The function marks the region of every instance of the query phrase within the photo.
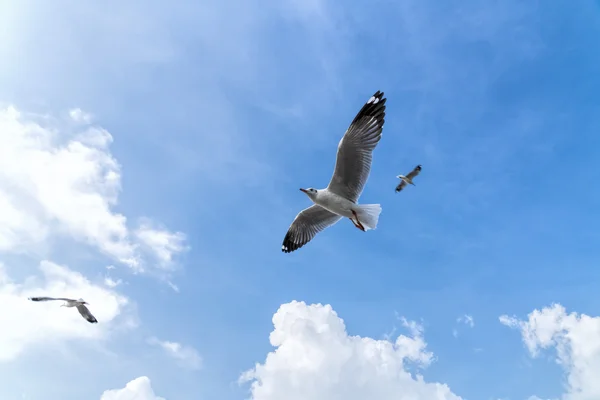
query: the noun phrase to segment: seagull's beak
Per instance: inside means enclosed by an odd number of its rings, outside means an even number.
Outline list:
[[[306,194],[309,192],[305,189],[303,188],[302,188],[299,189],[299,190]]]

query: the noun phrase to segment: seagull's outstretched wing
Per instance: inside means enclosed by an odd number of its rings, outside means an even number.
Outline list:
[[[395,192],[399,192],[406,186],[406,182],[402,180],[401,180],[399,184],[397,186],[395,190]]]
[[[325,209],[318,205],[312,205],[299,213],[290,226],[282,244],[282,251],[286,253],[292,252],[300,248],[310,241],[318,233],[330,226],[338,222],[342,217]]]
[[[79,312],[88,322],[92,323],[96,323],[98,322],[96,318],[94,317],[86,306],[82,304],[80,304],[76,306],[76,307]]]
[[[421,169],[421,165],[417,165],[406,177],[411,180],[419,174],[422,168]]]
[[[357,114],[338,145],[337,157],[335,170],[327,189],[354,202],[358,200],[369,176],[372,160],[372,152],[380,140],[385,117],[386,99],[383,92],[377,91],[367,102]]]
[[[34,301],[50,301],[57,300],[70,302],[75,301],[74,299],[62,298],[44,297],[30,297],[29,300]]]

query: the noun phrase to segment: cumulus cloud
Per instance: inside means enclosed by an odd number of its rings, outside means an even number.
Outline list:
[[[598,377],[600,373],[600,317],[594,317],[583,314],[572,313],[568,314],[563,306],[559,304],[553,304],[540,310],[535,310],[529,314],[527,320],[522,320],[504,315],[499,318],[501,323],[514,329],[518,329],[522,335],[522,339],[532,357],[537,357],[541,350],[552,348],[556,349],[556,361],[564,369],[567,379],[567,391],[563,396],[563,400],[595,400],[600,398],[600,381]]]
[[[13,281],[8,275],[4,266],[0,264],[0,326],[4,327],[0,332],[0,362],[10,361],[30,347],[36,345],[50,345],[57,342],[77,339],[100,340],[107,336],[121,314],[127,310],[128,299],[114,291],[93,283],[79,273],[48,261],[42,261],[39,267],[42,274],[41,278],[32,276],[19,283]],[[77,298],[82,297],[90,303],[89,308],[101,323],[92,325],[83,319],[76,310],[62,308],[59,301],[38,303],[31,302],[26,298],[40,295],[44,296]],[[132,319],[125,317],[122,321],[125,327],[132,326]]]
[[[251,382],[251,399],[256,400],[278,400],[284,398],[290,400],[361,400],[369,398],[381,400],[461,400],[444,384],[426,382],[421,374],[412,375],[407,369],[410,363],[419,368],[425,368],[433,361],[433,354],[426,351],[426,343],[422,336],[423,328],[415,322],[403,320],[403,324],[410,332],[409,336],[399,335],[394,342],[357,336],[349,336],[343,321],[329,305],[314,304],[309,306],[303,302],[293,301],[280,307],[273,317],[274,329],[270,335],[270,342],[276,349],[268,354],[265,361],[242,375],[240,382]]]
[[[103,393],[100,400],[167,400],[156,395],[151,386],[151,382],[149,378],[145,376],[141,376],[127,383],[124,389],[120,389],[108,390]]]
[[[185,235],[180,232],[172,233],[166,229],[154,230],[148,227],[154,222],[148,220],[133,233],[128,226],[126,216],[113,210],[121,188],[121,167],[108,149],[114,137],[107,131],[97,126],[89,126],[79,131],[71,132],[64,121],[22,113],[13,107],[0,109],[0,252],[27,252],[36,245],[44,243],[51,234],[63,235],[93,246],[105,254],[139,271],[144,269],[143,257],[150,255],[159,259],[161,266],[171,265],[175,254],[184,250]],[[81,109],[71,110],[71,118],[80,121],[90,118]]]
[[[193,369],[199,369],[202,363],[202,359],[196,350],[192,347],[183,345],[176,342],[166,341],[162,341],[154,337],[148,338],[148,343],[152,345],[158,346],[169,356],[179,361],[181,365]]]

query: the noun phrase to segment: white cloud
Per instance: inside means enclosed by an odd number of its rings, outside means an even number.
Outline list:
[[[473,328],[475,324],[472,316],[467,314],[464,314],[464,315],[457,318],[456,322],[460,324],[464,324],[470,327],[471,328]],[[453,336],[456,338],[458,337],[459,333],[458,329],[454,328],[452,331]]]
[[[122,280],[121,279],[117,279],[116,281],[109,277],[106,277],[104,280],[105,285],[111,288],[114,288],[119,285],[122,284]]]
[[[151,252],[161,268],[168,269],[172,267],[173,263],[173,256],[188,249],[185,245],[186,236],[181,232],[171,232],[163,228],[153,226],[152,221],[144,221],[141,225],[135,232],[138,241],[143,245]]]
[[[179,293],[180,291],[179,287],[170,281],[168,281],[166,282],[168,286],[176,292]]]
[[[76,339],[97,340],[102,339],[108,335],[118,316],[123,313],[128,303],[128,299],[118,293],[91,282],[79,273],[48,261],[42,261],[40,267],[43,277],[28,277],[21,283],[13,282],[7,274],[4,266],[0,264],[0,326],[6,328],[0,330],[0,362],[11,361],[32,345],[49,345],[57,342]],[[60,301],[34,303],[26,299],[32,296],[42,296],[84,298],[89,304],[90,311],[94,314],[100,323],[92,325],[83,319],[75,309],[60,307]],[[132,326],[132,320],[123,320],[125,327]]]
[[[535,310],[529,314],[526,321],[504,315],[499,318],[501,323],[512,328],[520,330],[524,342],[532,357],[537,357],[541,349],[555,348],[557,355],[556,362],[562,366],[567,377],[567,391],[562,398],[566,400],[595,400],[600,398],[600,381],[598,377],[600,373],[600,317],[593,317],[583,314],[572,313],[568,314],[563,306],[559,304],[554,304],[541,310]]]
[[[92,119],[92,115],[84,111],[79,108],[74,108],[69,111],[69,115],[73,121],[80,123],[86,124],[90,123]]]
[[[110,133],[100,127],[88,127],[82,131],[70,133],[63,122],[44,117],[21,113],[13,107],[0,109],[0,251],[29,252],[33,246],[43,244],[51,234],[59,234],[94,246],[107,255],[138,270],[143,270],[143,250],[158,258],[161,265],[171,265],[174,254],[184,250],[185,236],[180,232],[172,233],[164,229],[153,231],[147,228],[153,223],[148,220],[133,236],[129,230],[126,216],[113,211],[121,188],[121,167],[108,149],[113,139]],[[137,237],[142,243],[135,242]],[[81,110],[74,115],[82,114]]]
[[[149,378],[144,376],[135,379],[126,384],[125,388],[121,389],[108,390],[103,393],[100,400],[167,400],[156,395],[151,386],[151,382]]]
[[[183,345],[176,342],[166,341],[162,341],[154,337],[148,338],[148,343],[152,345],[159,346],[169,356],[179,361],[181,365],[193,369],[199,369],[202,363],[202,359],[196,350],[192,347]]]
[[[309,306],[303,302],[295,301],[282,305],[273,317],[274,330],[270,335],[270,342],[277,349],[267,355],[265,362],[244,373],[239,380],[251,382],[251,399],[256,400],[278,400],[284,398],[290,400],[361,400],[369,398],[381,400],[458,400],[462,398],[451,392],[446,384],[424,382],[422,375],[413,376],[406,368],[409,362],[424,369],[433,359],[433,354],[426,351],[426,344],[422,335],[422,327],[414,322],[403,320],[403,325],[409,329],[411,336],[399,335],[395,342],[348,335],[343,321],[329,305],[314,304]]]
[[[457,322],[459,323],[463,323],[467,325],[472,328],[474,327],[474,320],[472,316],[467,314],[457,318]]]

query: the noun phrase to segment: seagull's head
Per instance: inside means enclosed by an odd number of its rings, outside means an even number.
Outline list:
[[[317,189],[311,188],[306,189],[302,188],[300,188],[300,192],[301,191],[311,198],[311,199],[315,197],[316,196],[318,192]]]

